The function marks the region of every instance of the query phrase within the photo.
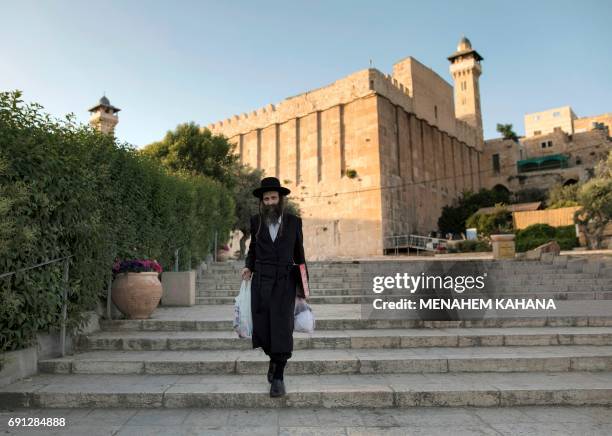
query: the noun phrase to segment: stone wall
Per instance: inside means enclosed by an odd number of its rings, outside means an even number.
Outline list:
[[[345,104],[337,105],[255,131],[229,138],[240,147],[239,136],[243,136],[242,161],[252,166],[262,168],[266,175],[277,176],[285,186],[292,190],[290,196],[300,207],[304,221],[305,249],[309,259],[325,258],[341,254],[349,256],[381,253],[381,218],[380,181],[376,97],[374,92]],[[346,169],[354,170],[357,177],[351,178],[346,175]],[[258,148],[261,158],[257,159]]]
[[[233,116],[225,120],[205,126],[215,134],[223,134],[237,143],[251,132],[261,131],[276,124],[282,124],[301,117],[347,103],[374,93],[384,96],[402,105],[406,111],[411,112],[465,143],[482,147],[483,141],[476,129],[462,121],[450,116],[454,111],[454,106],[447,96],[449,85],[434,72],[411,57],[395,65],[394,70],[407,84],[400,82],[397,77],[386,75],[373,68],[356,72],[327,86],[288,98],[276,105],[271,104],[251,112]],[[438,120],[435,119],[435,106],[438,106]],[[405,70],[401,76],[399,72],[402,64]],[[410,86],[418,86],[417,90],[411,89]],[[416,92],[416,99],[410,96]],[[409,59],[410,69],[406,66]]]
[[[424,234],[437,229],[437,223],[442,207],[448,204],[465,190],[478,191],[482,183],[480,175],[480,152],[435,127],[380,95],[378,100],[379,108],[381,178],[382,186],[388,188],[381,191],[383,203],[383,223],[384,237],[409,234]]]
[[[612,149],[612,141],[607,135],[607,131],[597,130],[593,130],[570,135],[559,129],[557,129],[552,133],[531,138],[524,138],[520,140],[524,145],[528,158],[543,156],[551,154],[566,154],[569,158],[570,165],[583,165],[591,168],[600,160],[605,156],[608,151]],[[548,143],[550,140],[552,147],[542,147],[542,143]]]
[[[501,185],[514,192],[525,189],[550,189],[553,185],[570,183],[585,180],[592,176],[595,165],[604,158],[612,147],[612,140],[608,138],[605,131],[593,130],[569,135],[562,130],[558,129],[549,134],[520,139],[520,144],[513,141],[499,139],[487,140],[483,157],[485,162],[482,173],[486,175],[484,187],[491,188]],[[533,158],[554,154],[563,154],[569,157],[568,168],[564,168],[518,173],[516,161],[521,159],[520,149],[524,149],[522,159]],[[500,154],[501,173],[492,172],[492,156],[496,153]],[[547,144],[543,149],[542,143]]]
[[[573,121],[576,117],[569,105],[540,112],[524,114],[525,136],[529,137],[548,134],[553,132],[556,127],[564,131],[568,134],[574,133]]]
[[[522,144],[509,139],[499,138],[485,141],[482,166],[481,169],[485,187],[490,188],[498,186],[502,186],[510,190],[508,177],[517,175],[516,161],[526,158],[526,152]],[[493,155],[499,155],[499,171],[496,171],[493,165]]]
[[[608,132],[612,134],[612,113],[605,113],[596,116],[584,117],[578,118],[574,120],[574,132],[577,133],[592,130],[594,122],[601,123],[608,128]]]
[[[452,117],[452,88],[434,73],[414,60],[402,62],[409,70],[399,77],[409,82],[408,86],[391,76],[374,69],[359,71],[328,86],[289,98],[277,105],[273,105],[207,126],[213,133],[225,135],[234,143],[243,163],[264,170],[266,175],[278,177],[292,192],[290,197],[299,204],[304,221],[305,249],[309,260],[382,254],[385,236],[412,233],[426,233],[436,228],[440,209],[464,189],[477,189],[481,183],[478,171],[480,160],[477,147],[483,142],[476,129]],[[408,183],[407,188],[388,188]]]

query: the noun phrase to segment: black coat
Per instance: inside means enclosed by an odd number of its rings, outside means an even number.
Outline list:
[[[251,287],[251,306],[253,322],[252,348],[262,347],[267,353],[287,353],[293,351],[294,310],[296,291],[296,282],[299,276],[299,269],[292,264],[305,263],[301,218],[285,212],[276,238],[273,242],[267,225],[263,221],[259,229],[259,215],[251,216],[251,238],[245,266],[253,272]]]

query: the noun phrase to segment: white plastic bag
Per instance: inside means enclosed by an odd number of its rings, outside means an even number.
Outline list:
[[[238,295],[235,299],[233,328],[240,338],[248,338],[252,337],[253,325],[251,309],[251,280],[243,280],[241,284],[240,290]]]
[[[294,331],[302,332],[307,333],[313,333],[315,326],[315,319],[310,306],[309,306],[304,298],[296,297],[295,303],[294,316]]]

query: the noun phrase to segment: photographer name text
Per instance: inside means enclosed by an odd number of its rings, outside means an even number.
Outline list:
[[[440,298],[414,299],[403,298],[393,301],[386,301],[382,299],[377,299],[373,300],[373,307],[377,310],[556,310],[556,306],[553,298],[497,298],[493,299],[473,298],[458,299]]]

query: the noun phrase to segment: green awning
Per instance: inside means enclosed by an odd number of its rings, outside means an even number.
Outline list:
[[[557,168],[567,168],[568,164],[568,156],[561,154],[553,154],[555,155],[550,155],[531,158],[517,161],[517,168],[519,172],[532,171]]]
[[[542,156],[529,159],[526,159],[517,161],[517,165],[522,165],[528,163],[533,163],[540,164],[547,161],[551,160],[556,161],[568,161],[568,157],[566,155],[560,154],[556,154],[554,155]]]

